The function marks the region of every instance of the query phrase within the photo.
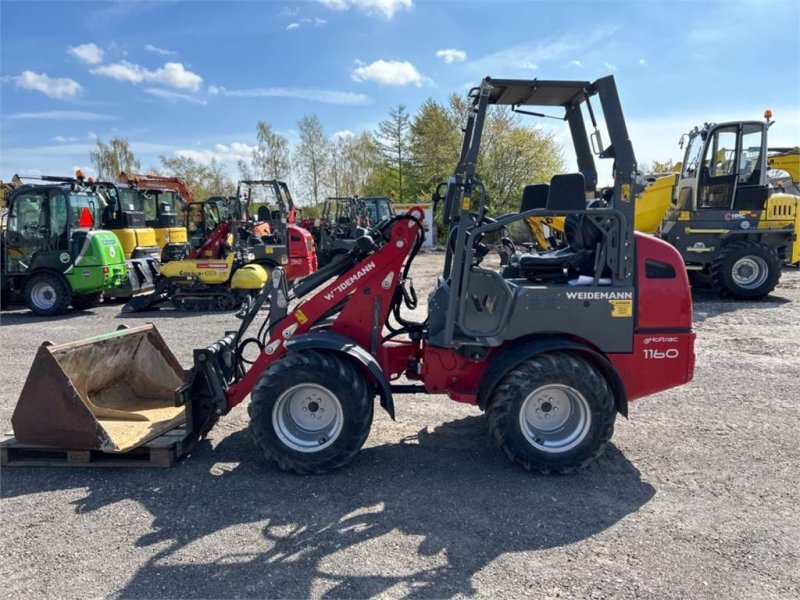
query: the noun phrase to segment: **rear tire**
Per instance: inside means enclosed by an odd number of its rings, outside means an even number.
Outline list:
[[[773,291],[779,281],[781,273],[781,265],[776,251],[768,245],[752,241],[742,241],[726,245],[718,253],[711,265],[711,284],[715,293],[721,296],[742,300],[760,300]]]
[[[537,356],[521,362],[500,381],[491,394],[487,410],[489,430],[496,443],[513,462],[530,471],[545,473],[567,473],[586,467],[601,455],[613,434],[616,411],[613,393],[604,377],[593,367],[582,359],[570,354],[555,352]]]
[[[96,293],[88,294],[74,295],[72,299],[72,306],[77,310],[84,310],[94,308],[100,304],[102,297],[102,292],[98,292]]]
[[[27,304],[31,311],[40,316],[53,316],[66,312],[72,300],[72,292],[64,278],[54,273],[44,272],[32,275],[26,283],[24,290],[24,296]]]
[[[274,461],[282,469],[304,474],[328,472],[343,466],[355,456],[367,439],[373,418],[374,390],[361,371],[345,356],[332,352],[304,351],[289,354],[271,365],[260,377],[253,392],[249,409],[251,433],[269,461]]]

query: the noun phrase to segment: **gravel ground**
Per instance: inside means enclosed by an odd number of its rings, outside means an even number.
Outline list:
[[[599,462],[580,474],[560,477],[533,476],[511,465],[489,440],[480,411],[439,397],[406,395],[396,398],[397,423],[378,410],[367,446],[345,469],[325,476],[303,477],[283,473],[264,463],[246,428],[246,407],[240,406],[221,421],[195,453],[172,470],[20,468],[3,470],[0,572],[5,597],[98,598],[326,597],[657,598],[797,598],[800,593],[799,453],[800,271],[788,269],[775,293],[760,303],[721,302],[696,291],[697,368],[693,384],[635,402],[628,421],[619,419],[613,443]],[[42,321],[24,310],[4,312],[0,318],[3,355],[0,426],[10,432],[10,416],[37,346],[46,339],[61,343],[106,331],[121,323],[155,322],[179,359],[188,367],[192,348],[204,346],[237,323],[231,315],[180,314],[169,310],[122,318],[116,305]],[[421,254],[412,273],[423,298],[441,268],[442,253]]]

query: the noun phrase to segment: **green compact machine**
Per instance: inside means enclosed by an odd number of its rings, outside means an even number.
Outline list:
[[[92,188],[75,179],[43,176],[35,183],[20,183],[3,196],[0,250],[2,304],[6,307],[14,293],[22,294],[28,307],[39,316],[51,316],[66,312],[70,306],[78,310],[90,308],[98,304],[104,292],[117,288],[127,280],[124,250],[114,233],[97,229],[101,217],[99,200]]]

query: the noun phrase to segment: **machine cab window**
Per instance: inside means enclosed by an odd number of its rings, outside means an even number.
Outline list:
[[[740,186],[749,185],[759,185],[762,179],[761,166],[762,162],[763,142],[765,135],[764,127],[760,124],[756,123],[745,123],[742,127],[742,138],[741,149],[739,154],[738,177],[738,183]]]

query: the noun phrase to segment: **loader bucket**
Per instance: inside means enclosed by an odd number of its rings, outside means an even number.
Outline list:
[[[125,329],[80,341],[56,345],[45,342],[39,348],[12,417],[13,434],[20,443],[42,446],[75,449],[93,449],[109,452],[125,452],[185,423],[184,408],[175,406],[174,391],[183,384],[184,371],[152,323],[141,327]]]

